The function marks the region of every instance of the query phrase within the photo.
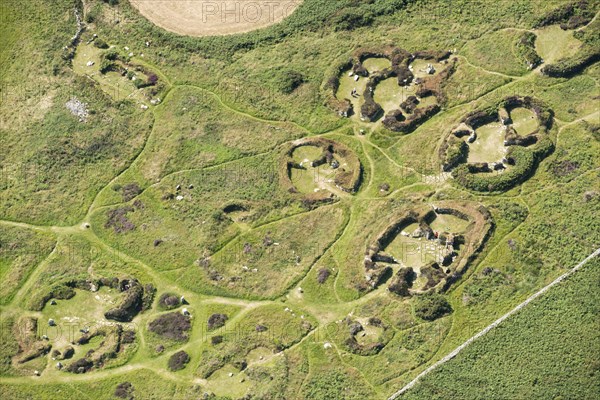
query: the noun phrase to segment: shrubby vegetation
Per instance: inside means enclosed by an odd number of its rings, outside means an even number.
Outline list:
[[[212,330],[217,329],[225,325],[225,324],[228,319],[227,315],[218,313],[216,313],[211,315],[208,319],[208,321],[207,326],[209,330]]]
[[[534,399],[559,398],[593,398],[600,388],[597,376],[599,371],[597,358],[591,355],[599,351],[600,336],[597,327],[600,300],[597,288],[599,265],[597,259],[571,278],[546,294],[482,338],[476,341],[451,361],[437,369],[404,395],[402,399],[495,398],[500,393],[511,398],[527,397]]]
[[[182,350],[173,354],[169,359],[168,364],[169,369],[172,371],[177,371],[185,368],[186,364],[190,362],[190,356],[186,352]]]
[[[574,37],[580,40],[583,44],[576,54],[572,57],[560,60],[554,64],[547,65],[542,68],[542,72],[547,75],[553,77],[570,77],[580,72],[587,67],[600,60],[600,21],[597,19],[582,29],[574,32]]]
[[[149,323],[148,328],[150,331],[164,338],[179,341],[184,341],[188,339],[188,332],[192,326],[190,317],[186,316],[178,312],[172,312],[170,313],[164,314],[158,317]]]
[[[180,296],[177,295],[172,293],[163,293],[159,298],[158,303],[158,307],[164,310],[170,310],[179,307],[181,303],[180,302]]]
[[[122,61],[147,65],[131,87],[170,81],[166,93],[148,91],[163,104],[143,110],[135,97],[118,102],[88,78],[75,76],[69,65],[75,48],[64,50],[76,28],[71,2],[4,2],[0,62],[2,137],[0,251],[1,315],[0,375],[17,377],[2,382],[4,395],[13,399],[48,398],[80,399],[82,391],[92,398],[196,398],[214,390],[208,397],[303,398],[385,398],[418,372],[468,338],[472,329],[483,326],[594,249],[600,239],[595,214],[600,198],[597,187],[597,128],[592,116],[598,68],[580,69],[576,78],[552,79],[527,70],[526,62],[534,61],[531,31],[542,12],[554,7],[554,2],[499,2],[474,6],[471,1],[307,0],[283,23],[250,33],[224,37],[191,38],[174,35],[150,24],[125,1],[86,1],[87,41],[96,31],[99,37],[89,50],[107,54],[105,69],[120,68]],[[431,398],[493,398],[501,390],[513,397],[590,397],[598,391],[593,380],[597,362],[588,344],[598,342],[592,325],[593,298],[573,289],[532,310],[526,322],[467,354],[467,361],[415,396]],[[469,259],[469,272],[445,294],[411,298],[376,292],[363,298],[357,287],[364,278],[364,245],[388,224],[392,211],[459,197],[483,203],[499,223],[483,250]],[[334,69],[338,75],[357,46],[401,43],[410,53],[423,49],[459,51],[456,72],[446,85],[447,108],[406,137],[391,137],[382,130],[360,132],[361,126],[338,118],[325,104],[322,84]],[[435,163],[441,135],[469,109],[495,105],[507,94],[540,96],[557,112],[556,151],[531,170],[530,180],[502,196],[473,194],[453,188]],[[349,147],[361,162],[360,185],[356,196],[339,193],[339,203],[329,206],[294,196],[281,187],[276,159],[287,142],[322,134]],[[80,309],[103,320],[103,313],[117,306],[109,315],[130,319],[132,310],[150,310],[155,292],[148,275],[162,295],[152,316],[142,315],[144,347],[135,355],[136,371],[120,368],[136,348],[134,331],[122,330],[119,341],[127,350],[115,351],[113,336],[92,333],[74,340],[83,344],[54,346],[51,356],[29,359],[15,325],[15,312],[48,316],[72,316],[79,295],[89,300]],[[184,289],[198,322],[214,314],[228,315],[228,323],[245,327],[240,334],[219,330],[202,337],[181,312],[162,312],[177,308]],[[140,285],[122,292],[110,278],[97,294],[79,292],[91,277],[115,277],[115,272],[139,279]],[[557,63],[563,71],[594,50],[594,24],[574,34],[586,44],[576,59]],[[590,13],[581,12],[581,2],[570,15],[558,13],[552,21],[571,29],[589,23]],[[507,182],[474,180],[467,185],[486,191],[512,187]],[[343,337],[333,337],[332,326],[319,326],[318,320],[343,320],[350,312],[358,316],[340,324]],[[71,113],[64,105],[74,97],[87,106],[87,121]],[[70,370],[88,374],[68,383],[52,381]],[[401,272],[392,288],[404,294],[409,276]],[[465,146],[448,147],[450,160],[463,160]],[[236,306],[209,301],[211,294],[232,296]],[[518,168],[529,169],[530,156],[515,154]],[[182,369],[177,380],[168,379],[161,369]],[[44,385],[31,385],[34,370],[42,371]],[[244,380],[227,376],[230,370],[245,371]],[[94,374],[95,367],[115,368],[114,373]],[[92,309],[98,300],[114,302],[110,307]],[[179,351],[183,340],[190,340],[189,355]],[[385,335],[360,336],[385,327]],[[135,55],[130,61],[122,52],[127,45]],[[188,383],[190,377],[207,378],[202,384]],[[550,334],[528,343],[541,329]],[[47,360],[64,361],[63,372]],[[4,166],[23,165],[18,175]],[[587,116],[588,123],[562,125]],[[267,305],[245,300],[268,297]],[[530,353],[534,358],[521,363],[519,356]],[[564,316],[547,318],[548,309]],[[17,226],[8,220],[38,224]],[[103,80],[119,75],[109,71]]]
[[[133,399],[134,397],[133,395],[134,389],[133,385],[129,382],[125,382],[121,383],[116,387],[114,395],[117,397],[127,399]]]
[[[424,320],[431,321],[448,314],[452,312],[452,308],[444,296],[436,293],[428,293],[428,294],[417,296],[415,303],[415,315]]]

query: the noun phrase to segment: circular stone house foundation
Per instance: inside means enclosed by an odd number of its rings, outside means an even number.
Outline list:
[[[469,189],[482,192],[505,191],[520,183],[532,174],[539,162],[553,151],[554,145],[549,135],[553,120],[553,112],[539,100],[529,97],[512,96],[504,99],[495,106],[474,111],[465,116],[457,127],[450,132],[438,150],[443,171],[452,171],[452,175],[458,183]],[[478,130],[486,125],[495,123],[500,125],[501,140],[495,147],[501,147],[501,156],[496,160],[469,162],[469,156],[474,144],[479,140]],[[528,130],[522,127],[532,123],[525,121],[524,123],[513,120],[513,112],[518,109],[531,111],[533,124]]]
[[[331,201],[335,198],[334,192],[339,191],[351,194],[357,192],[360,186],[362,177],[362,167],[359,159],[355,153],[345,145],[329,139],[321,138],[308,138],[295,141],[289,145],[283,153],[280,160],[280,181],[282,185],[289,192],[301,195],[305,200],[314,202]],[[306,188],[300,188],[298,182],[293,179],[295,174],[300,174],[313,186],[309,192]],[[310,147],[310,154],[302,159],[298,159],[297,153]]]
[[[412,53],[395,46],[388,46],[380,48],[363,48],[356,50],[348,61],[338,64],[334,69],[334,74],[325,85],[329,106],[337,112],[341,117],[348,117],[359,111],[361,122],[373,122],[383,116],[383,124],[389,131],[408,133],[413,131],[421,124],[440,111],[442,106],[447,101],[442,89],[443,84],[454,72],[456,68],[456,58],[450,59],[451,53],[447,51],[420,51]],[[397,80],[398,90],[410,91],[413,95],[409,96],[394,109],[385,114],[383,107],[374,100],[375,93],[379,84],[392,77]],[[340,76],[348,69],[356,81],[361,77],[368,80],[362,94],[363,102],[359,110],[355,110],[351,100],[347,98],[342,98],[338,93],[340,86]],[[365,61],[371,59],[388,59],[392,65],[381,70],[371,71],[365,66]],[[412,64],[419,60],[428,62],[422,71],[424,76],[419,76]],[[437,72],[431,63],[437,63],[445,68]],[[418,106],[425,99],[434,99],[425,105]]]
[[[418,206],[402,211],[391,218],[393,222],[384,229],[366,250],[364,261],[366,289],[374,289],[391,277],[388,289],[393,293],[404,296],[432,291],[444,291],[465,272],[468,266],[485,244],[494,226],[490,212],[478,203],[448,201],[429,206]]]

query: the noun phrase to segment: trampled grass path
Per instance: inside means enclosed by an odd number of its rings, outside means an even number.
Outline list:
[[[561,282],[576,272],[592,259],[600,255],[600,247],[581,262],[529,297],[524,301],[479,332],[470,338],[447,355],[426,369],[418,375],[410,382],[387,399],[392,400],[399,398],[403,394],[412,388],[424,377],[440,366],[452,359],[476,340],[482,337],[490,331],[502,323],[511,316],[515,314],[553,287]]]

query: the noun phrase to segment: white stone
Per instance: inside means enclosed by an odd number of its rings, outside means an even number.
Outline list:
[[[328,342],[326,342],[323,347],[325,348],[323,349],[328,349],[332,348],[332,344]]]

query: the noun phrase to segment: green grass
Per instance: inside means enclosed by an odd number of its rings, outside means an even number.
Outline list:
[[[2,198],[2,218],[29,222],[68,225],[79,221],[85,214],[97,191],[109,182],[112,177],[125,168],[141,147],[153,123],[151,114],[141,115],[139,110],[113,103],[98,89],[82,78],[66,71],[67,66],[62,57],[62,47],[69,42],[75,22],[72,9],[66,2],[38,5],[11,2],[2,5],[3,17],[9,26],[35,34],[9,36],[15,40],[6,42],[2,55],[11,55],[11,62],[3,64],[1,82],[3,93],[0,109],[6,117],[1,128],[3,161]],[[64,104],[74,96],[87,105],[89,115],[86,122],[82,122],[68,111]]]
[[[600,242],[597,218],[599,154],[597,100],[600,77],[596,64],[575,77],[555,79],[527,69],[523,58],[532,54],[517,43],[525,32],[533,30],[539,16],[564,1],[523,0],[491,3],[487,1],[306,0],[287,21],[259,31],[227,37],[187,38],[165,32],[146,21],[124,0],[117,7],[98,0],[85,1],[89,23],[72,65],[62,52],[76,29],[71,1],[3,2],[0,46],[0,280],[0,392],[3,398],[113,398],[117,384],[131,381],[136,399],[190,399],[213,391],[215,398],[314,399],[382,399],[593,251]],[[523,398],[588,398],[595,390],[598,360],[592,347],[599,339],[592,326],[597,315],[597,261],[517,315],[430,376],[408,398]],[[452,314],[428,323],[415,314],[416,298],[401,298],[387,291],[387,283],[367,293],[361,292],[366,248],[402,209],[428,206],[444,200],[468,200],[489,208],[495,227],[483,250],[469,264],[464,276],[443,295],[452,306]],[[53,288],[65,281],[103,277],[134,277],[157,288],[157,297],[167,292],[186,297],[186,307],[193,317],[187,341],[169,341],[148,331],[148,324],[166,311],[154,304],[135,318],[136,342],[101,370],[78,376],[57,370],[49,354],[20,365],[12,362],[24,337],[16,324],[21,317],[37,317],[44,328],[48,318],[106,323],[102,313],[122,294],[104,287],[95,293],[78,290],[73,298],[42,307],[39,301]],[[325,103],[324,83],[357,47],[395,45],[409,50],[458,50],[457,70],[441,89],[448,99],[442,111],[408,135],[394,135],[375,124],[340,118]],[[484,108],[512,95],[541,98],[557,117],[549,134],[557,147],[522,184],[500,195],[465,191],[440,172],[438,148],[451,129],[470,111]],[[362,165],[361,186],[354,195],[331,189],[339,196],[333,204],[313,204],[304,197],[318,186],[310,173],[291,176],[301,193],[289,193],[281,183],[279,160],[294,140],[318,135],[344,144],[358,156]],[[127,62],[159,76],[159,87],[139,90],[118,73],[97,74],[101,51],[85,43],[95,34],[124,53],[126,45],[135,56]],[[536,47],[546,62],[570,55],[571,34],[551,27],[536,31]],[[346,318],[359,320],[369,333],[356,339],[364,345],[381,338],[386,347],[371,356],[357,355],[348,347]],[[386,108],[396,108],[405,94],[392,79],[379,85],[374,96]],[[87,103],[90,114],[81,122],[64,107],[73,96]],[[167,367],[170,356],[183,349],[192,357],[185,369],[172,373]],[[465,230],[464,221],[445,216],[432,222],[435,230]],[[531,131],[531,112],[517,109],[512,116],[521,135]],[[367,80],[355,81],[344,71],[338,96],[344,97]],[[205,324],[213,312],[229,316],[225,327],[208,332]],[[496,160],[497,139],[470,155]],[[300,147],[293,156],[298,162],[320,155],[309,147]],[[76,348],[76,358],[101,345],[101,338]],[[390,61],[374,58],[364,62],[372,70],[386,68]],[[365,324],[370,317],[380,318],[387,330]],[[293,91],[288,84],[295,75],[304,81]],[[317,282],[323,268],[330,272],[324,283]],[[593,44],[592,29],[580,39]],[[157,96],[163,101],[156,106],[148,102]],[[62,350],[65,340],[51,343]],[[268,327],[260,336],[257,325]]]
[[[532,399],[563,398],[593,398],[600,389],[597,377],[599,371],[597,358],[593,355],[600,351],[598,345],[600,338],[597,328],[599,299],[597,287],[599,263],[597,259],[588,264],[584,269],[551,291],[471,345],[454,359],[436,370],[401,398],[406,399],[416,399],[429,398],[433,399],[462,398],[480,399],[495,398],[528,398]]]
[[[0,304],[4,305],[10,302],[13,298],[16,292],[27,279],[35,268],[52,252],[55,245],[55,237],[49,234],[8,226],[0,226],[1,245],[0,254],[0,279],[3,283],[0,289]]]
[[[469,153],[467,161],[470,162],[488,162],[499,161],[506,153],[503,143],[504,139],[504,131],[502,125],[499,123],[492,123],[483,126],[476,129],[477,137],[476,141],[469,145]]]
[[[508,75],[515,76],[524,75],[528,70],[525,60],[520,57],[517,47],[517,43],[521,34],[518,30],[500,30],[485,35],[467,44],[461,49],[460,54],[464,56],[474,65],[484,69]]]
[[[570,57],[576,54],[577,50],[581,47],[581,42],[573,37],[573,32],[568,30],[563,30],[557,25],[553,25],[537,30],[536,50],[540,56],[544,59],[545,63],[553,63],[561,59]]]

